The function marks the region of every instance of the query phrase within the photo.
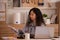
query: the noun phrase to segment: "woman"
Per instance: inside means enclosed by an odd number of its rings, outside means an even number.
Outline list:
[[[40,26],[45,25],[45,23],[43,19],[42,13],[41,13],[40,9],[36,8],[32,8],[29,12],[27,23],[26,22],[26,27],[23,28],[25,29],[20,30],[20,28],[18,32],[19,34],[17,35],[23,34],[27,32],[30,33],[30,38],[34,38],[35,34],[35,32],[36,26]]]
[[[45,23],[43,19],[42,13],[41,13],[40,9],[36,8],[32,8],[29,12],[28,19],[26,25],[26,27],[22,30],[25,32],[29,32],[30,33],[30,37],[33,38],[34,38],[35,32],[35,30],[36,26],[40,26],[45,25]]]

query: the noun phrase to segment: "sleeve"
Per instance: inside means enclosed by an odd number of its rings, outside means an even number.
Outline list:
[[[27,26],[25,27],[24,27],[22,31],[25,33],[29,31],[29,27]]]

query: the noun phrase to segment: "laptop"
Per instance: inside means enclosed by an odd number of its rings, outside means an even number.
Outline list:
[[[54,36],[54,28],[52,27],[41,27],[37,26],[36,29],[35,34],[35,38],[39,38],[37,39],[41,38],[45,38],[43,39],[48,38],[53,38]]]

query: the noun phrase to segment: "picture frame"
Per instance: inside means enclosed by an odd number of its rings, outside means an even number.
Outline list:
[[[26,3],[29,3],[29,0],[26,0]]]
[[[44,4],[44,0],[8,0],[8,8],[12,8],[19,7],[34,7],[43,6]],[[41,2],[40,3],[40,1],[41,1]]]
[[[5,5],[7,5],[7,9],[13,8],[13,0],[7,0],[7,4]]]
[[[7,3],[7,9],[9,9],[17,7],[21,7],[21,0],[8,0]]]
[[[44,4],[44,0],[38,0],[38,6],[41,6],[39,5],[43,6]]]
[[[26,0],[22,0],[22,3],[26,2],[24,1]]]
[[[20,7],[20,0],[13,0],[13,7]]]

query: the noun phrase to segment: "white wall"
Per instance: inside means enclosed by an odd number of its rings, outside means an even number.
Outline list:
[[[6,10],[6,18],[8,19],[6,20],[7,23],[13,23],[13,16],[15,13],[18,13],[18,12],[21,13],[22,16],[21,16],[22,18],[21,18],[23,24],[23,22],[25,22],[24,20],[26,20],[26,18],[23,18],[26,17],[27,14],[28,14],[27,9],[29,11],[29,9],[26,8],[25,9],[23,8],[24,9],[16,8],[14,9],[13,7],[12,9],[8,9]],[[47,5],[47,1],[46,0],[44,0],[44,2],[45,4],[44,7],[46,7],[46,8],[43,8],[44,10],[41,10],[42,11],[42,13],[45,13],[49,15],[49,18],[53,14],[55,13],[55,9],[53,8],[54,10],[51,10],[51,9],[47,8],[48,5]],[[8,4],[7,2],[8,2],[8,0],[0,0],[0,2],[6,2]],[[21,12],[21,10],[25,10]],[[48,11],[47,9],[49,9]],[[54,1],[55,1],[55,0]],[[60,0],[59,1],[60,1]],[[47,9],[46,8],[47,8]],[[27,14],[26,14],[27,13]],[[23,16],[24,15],[24,16]]]
[[[0,2],[5,2],[6,4],[7,0],[0,0]]]
[[[20,13],[21,17],[21,23],[25,23],[28,15],[29,11],[31,8],[14,8],[16,9],[12,8],[14,9],[8,9],[7,12],[7,22],[9,23],[13,23],[13,18],[14,20],[13,15],[16,13]],[[55,8],[42,7],[43,8],[40,8],[42,13],[44,13],[48,15],[48,17],[51,17],[51,15],[55,14]]]

